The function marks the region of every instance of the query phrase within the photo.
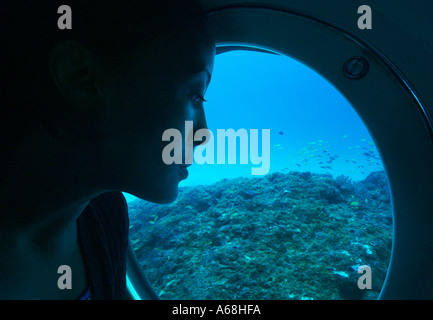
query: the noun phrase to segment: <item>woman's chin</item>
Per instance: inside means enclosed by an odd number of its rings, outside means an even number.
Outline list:
[[[167,194],[160,197],[154,201],[152,201],[152,202],[160,204],[168,204],[174,202],[177,198],[178,194],[177,192],[169,195]]]
[[[178,184],[168,185],[163,188],[157,189],[159,188],[153,188],[150,193],[148,189],[144,192],[138,192],[130,193],[133,195],[143,200],[154,203],[161,204],[167,204],[171,203],[177,199],[178,193],[178,187]]]

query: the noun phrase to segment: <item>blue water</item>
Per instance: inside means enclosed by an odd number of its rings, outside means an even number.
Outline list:
[[[245,129],[249,132],[253,129],[258,129],[260,138],[262,129],[270,129],[270,173],[278,171],[307,171],[319,173],[329,173],[334,177],[345,175],[355,180],[362,180],[371,172],[383,169],[371,136],[359,117],[345,97],[330,83],[314,71],[301,63],[285,56],[245,51],[237,51],[217,55],[211,83],[206,94],[205,110],[209,129],[216,135],[218,129]],[[225,178],[229,179],[241,176],[251,177],[251,167],[258,167],[250,162],[246,164],[239,164],[239,153],[235,164],[194,164],[189,169],[189,178],[181,182],[179,186],[184,186],[213,183]],[[133,200],[132,196],[125,194],[128,201]],[[263,149],[259,143],[259,152]]]

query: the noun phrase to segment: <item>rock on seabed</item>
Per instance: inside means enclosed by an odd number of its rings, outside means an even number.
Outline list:
[[[226,180],[210,185],[180,188],[178,199],[169,205],[158,205],[139,200],[129,204],[130,218],[130,237],[135,252],[149,280],[162,299],[376,299],[384,281],[390,258],[392,238],[392,211],[385,173],[381,171],[370,174],[364,181],[353,181],[345,176],[333,177],[328,174],[316,174],[308,172],[275,173],[259,178],[241,178]],[[359,275],[356,268],[361,265],[370,265],[372,272],[373,289],[361,290],[356,286]]]

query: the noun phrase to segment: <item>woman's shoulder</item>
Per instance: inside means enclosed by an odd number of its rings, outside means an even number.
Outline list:
[[[79,236],[87,266],[91,289],[93,287],[92,299],[123,299],[125,291],[126,253],[129,240],[128,234],[129,226],[128,210],[126,200],[121,192],[108,192],[100,195],[92,200],[78,219],[79,232]]]
[[[114,191],[110,192],[102,193],[91,201],[84,211],[80,219],[87,220],[89,224],[92,224],[94,228],[101,228],[105,233],[111,237],[115,236],[117,238],[126,236],[129,228],[128,208],[126,200],[122,193]]]

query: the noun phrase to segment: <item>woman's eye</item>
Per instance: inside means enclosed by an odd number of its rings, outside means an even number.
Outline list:
[[[208,100],[205,100],[203,96],[199,95],[193,95],[192,98],[192,102],[195,104],[202,104]]]

